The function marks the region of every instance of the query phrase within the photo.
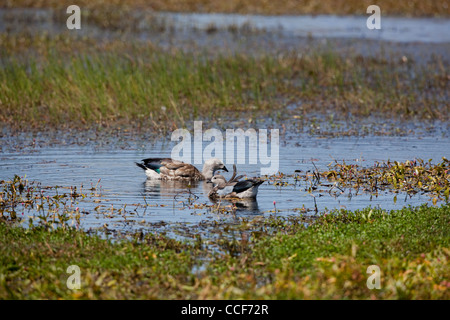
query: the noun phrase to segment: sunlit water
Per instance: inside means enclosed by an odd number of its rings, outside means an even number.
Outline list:
[[[136,166],[135,162],[147,157],[170,156],[173,147],[177,143],[163,140],[150,143],[141,141],[125,149],[107,143],[100,145],[34,146],[16,150],[6,147],[0,158],[0,179],[10,179],[15,175],[24,176],[31,181],[39,181],[44,186],[76,186],[78,191],[88,193],[89,188],[97,185],[97,192],[103,195],[98,198],[101,202],[81,200],[76,204],[82,212],[89,212],[82,215],[82,227],[87,229],[100,227],[107,223],[108,228],[127,231],[145,228],[145,223],[198,223],[205,220],[225,220],[229,215],[211,211],[200,206],[214,204],[207,196],[210,186],[204,182],[193,183],[189,186],[178,182],[147,180],[143,170]],[[319,170],[327,169],[327,165],[334,160],[366,166],[371,166],[377,161],[395,160],[402,161],[419,158],[432,159],[434,163],[440,162],[442,157],[450,157],[450,140],[449,136],[407,137],[389,137],[375,136],[361,137],[319,138],[309,136],[301,139],[287,140],[281,139],[279,171],[285,174],[293,174],[296,170],[313,171],[315,164]],[[327,188],[319,188],[310,194],[306,189],[309,185],[303,182],[293,185],[280,187],[266,182],[260,186],[257,201],[238,204],[236,215],[241,217],[268,216],[273,214],[275,200],[278,215],[299,215],[298,209],[303,207],[310,210],[307,214],[315,214],[314,197],[319,212],[339,208],[354,210],[369,206],[387,209],[396,209],[408,205],[417,205],[431,202],[429,195],[418,193],[411,197],[401,193],[397,195],[397,201],[394,201],[395,194],[388,191],[382,191],[376,196],[366,193],[352,191],[351,197],[348,190],[336,197],[329,193]],[[255,177],[260,175],[261,164],[251,165],[247,163],[237,165],[238,174],[245,174],[249,177]],[[124,208],[127,214],[123,215],[104,213],[116,209]],[[238,152],[245,152],[248,146],[237,146]],[[102,205],[102,213],[97,213],[93,208]],[[232,163],[226,163],[227,167],[232,171]],[[25,211],[25,215],[37,213]],[[221,205],[231,204],[224,200]],[[224,174],[228,177],[232,176],[230,172]],[[204,142],[203,147],[209,144]]]

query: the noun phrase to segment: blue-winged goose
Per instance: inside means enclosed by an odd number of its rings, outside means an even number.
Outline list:
[[[211,181],[214,185],[214,188],[209,192],[208,196],[212,198],[256,198],[259,186],[265,181],[259,179],[258,181],[250,179],[246,180],[238,181],[231,179],[227,182],[224,176],[220,175],[216,175],[212,177]]]
[[[213,158],[206,161],[201,172],[193,165],[169,158],[148,158],[142,160],[142,163],[136,163],[136,165],[145,170],[146,175],[150,179],[173,180],[210,180],[214,175],[217,170],[223,170],[229,172],[221,160],[217,158]]]

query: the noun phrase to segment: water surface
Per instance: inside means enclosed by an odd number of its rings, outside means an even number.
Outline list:
[[[5,148],[0,159],[0,179],[10,179],[16,174],[33,181],[38,181],[44,186],[76,186],[79,192],[96,186],[102,195],[97,202],[80,200],[77,205],[84,213],[81,226],[87,229],[101,227],[106,223],[112,229],[127,231],[146,228],[144,223],[199,223],[205,220],[226,220],[230,216],[204,207],[214,204],[207,196],[211,186],[203,181],[189,184],[171,181],[147,181],[144,171],[136,166],[135,162],[147,157],[170,156],[174,143],[164,139],[148,142],[139,140],[124,148],[114,144],[115,138],[111,138],[111,143],[80,145],[47,145],[40,147],[39,143],[15,149]],[[440,162],[442,157],[450,158],[450,138],[446,136],[378,136],[329,138],[306,136],[298,139],[282,139],[280,146],[280,156],[279,171],[285,174],[294,174],[295,170],[305,172],[314,170],[314,164],[320,170],[325,170],[328,164],[336,160],[370,167],[377,161],[404,161],[420,158]],[[275,201],[278,216],[300,215],[299,208],[306,207],[308,215],[314,215],[316,204],[319,213],[336,208],[359,209],[369,206],[387,209],[397,209],[407,205],[418,205],[431,202],[429,195],[418,193],[411,197],[401,193],[396,195],[398,200],[394,201],[396,194],[384,190],[376,196],[366,193],[347,190],[338,196],[331,194],[327,188],[319,188],[311,193],[307,193],[308,183],[299,181],[295,184],[281,187],[266,182],[260,186],[257,201],[238,202],[236,215],[241,217],[268,216],[273,214]],[[251,165],[247,162],[237,166],[239,174],[245,174],[249,177],[260,176],[261,164]],[[248,152],[248,146],[237,146],[238,152]],[[99,214],[93,208],[102,205],[103,213]],[[116,214],[119,208],[124,208],[125,216]],[[222,201],[221,206],[231,206],[230,202]],[[232,163],[225,163],[231,172]],[[229,178],[232,173],[223,173]],[[36,212],[24,212],[32,215]],[[111,210],[112,214],[104,214]]]

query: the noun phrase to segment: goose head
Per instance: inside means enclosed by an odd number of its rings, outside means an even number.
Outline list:
[[[205,162],[203,168],[202,173],[206,180],[210,180],[214,175],[215,172],[219,170],[223,170],[227,172],[228,172],[228,170],[221,160],[217,158],[212,158],[206,161]]]
[[[216,175],[211,178],[211,182],[212,182],[214,186],[224,187],[227,183],[227,182],[226,178],[222,175]]]

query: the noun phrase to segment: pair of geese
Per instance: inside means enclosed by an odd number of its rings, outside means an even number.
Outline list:
[[[149,179],[170,180],[206,180],[213,183],[214,187],[207,195],[212,198],[256,198],[259,186],[265,181],[261,180],[255,180],[251,179],[239,181],[243,176],[236,177],[236,166],[234,165],[233,175],[228,181],[223,175],[215,174],[216,171],[222,170],[228,172],[226,167],[221,160],[217,158],[213,158],[206,161],[201,172],[193,165],[169,158],[144,158],[141,163],[136,163],[137,166],[143,169]]]

